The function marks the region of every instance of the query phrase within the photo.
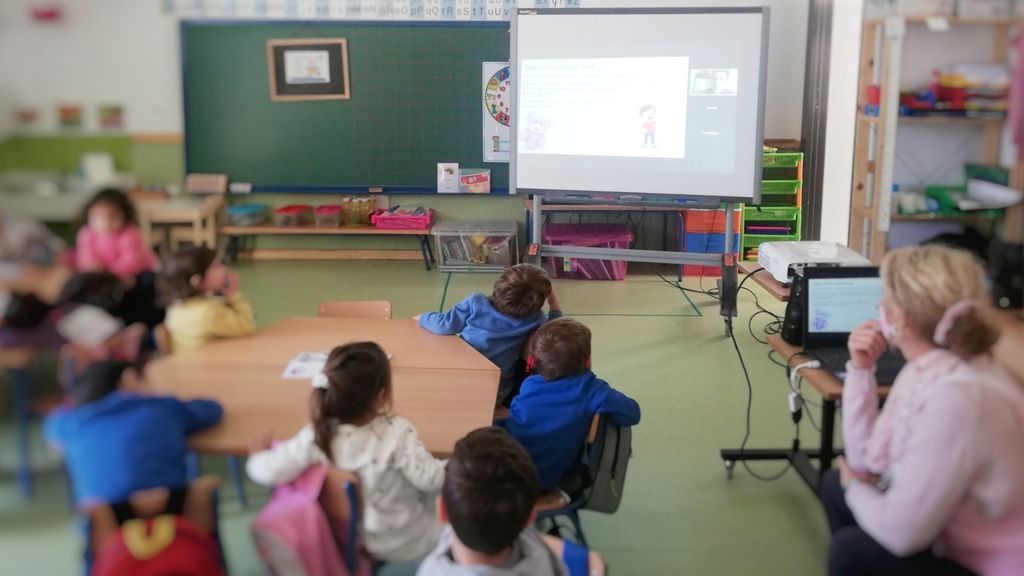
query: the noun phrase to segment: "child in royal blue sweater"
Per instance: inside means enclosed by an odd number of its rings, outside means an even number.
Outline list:
[[[520,264],[507,269],[495,283],[491,297],[475,292],[445,313],[425,313],[416,317],[422,327],[438,334],[459,334],[469,344],[501,369],[501,378],[498,396],[499,404],[513,393],[517,385],[518,364],[521,360],[524,345],[531,333],[547,320],[561,317],[560,304],[545,271],[536,265]],[[546,300],[549,305],[549,315],[541,312]]]
[[[113,503],[126,501],[132,492],[157,487],[177,489],[186,487],[188,479],[186,471],[187,435],[217,424],[222,416],[222,408],[217,402],[209,400],[180,401],[174,398],[146,395],[135,391],[141,379],[134,368],[123,362],[104,361],[90,365],[77,381],[73,392],[75,408],[57,410],[45,422],[44,432],[48,441],[62,449],[72,481],[76,502],[100,501]]]
[[[523,382],[520,392],[512,401],[508,418],[500,423],[526,448],[538,470],[542,490],[555,489],[579,460],[593,416],[598,413],[607,415],[611,423],[621,426],[632,426],[640,423],[641,411],[637,402],[611,387],[608,383],[596,377],[591,370],[591,332],[585,325],[573,319],[563,318],[544,324],[533,337],[531,349],[535,373]]]

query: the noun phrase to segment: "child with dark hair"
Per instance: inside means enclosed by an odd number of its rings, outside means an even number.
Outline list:
[[[137,223],[136,211],[129,198],[120,191],[112,188],[99,191],[86,205],[80,217],[80,224],[75,245],[75,268],[81,271],[92,272],[109,272],[131,283],[141,274],[155,271],[159,260],[148,245],[146,246]]]
[[[424,505],[424,494],[440,490],[444,475],[443,464],[429,453],[419,440],[412,424],[402,417],[389,414],[392,396],[390,363],[386,354],[375,342],[360,342],[337,347],[330,353],[322,373],[314,379],[310,403],[311,423],[292,438],[273,446],[269,434],[254,440],[252,453],[247,463],[248,475],[256,482],[268,486],[289,483],[314,463],[334,466],[358,474],[363,502],[363,534],[367,551],[379,560],[404,562],[421,560],[437,542],[442,527]]]
[[[439,545],[424,561],[417,572],[417,576],[567,576],[570,572],[561,558],[571,558],[570,550],[574,550],[590,568],[598,571],[603,563],[598,556],[574,545],[541,535],[531,525],[535,518],[534,509],[540,493],[540,486],[535,468],[521,445],[503,429],[492,427],[475,430],[457,442],[446,468],[446,478],[437,503],[438,517],[451,526],[443,532]]]
[[[639,424],[641,413],[638,403],[595,376],[591,369],[591,331],[575,319],[563,318],[546,324],[537,331],[531,343],[531,355],[535,364],[534,374],[523,382],[520,393],[512,402],[507,419],[500,422],[527,450],[538,470],[542,490],[556,489],[580,458],[594,414],[606,414],[614,425],[631,426]]]
[[[72,481],[76,502],[81,503],[91,501],[122,502],[133,492],[156,487],[179,489],[187,486],[186,459],[188,434],[214,426],[222,417],[222,408],[217,402],[210,400],[181,401],[170,397],[159,397],[140,393],[141,374],[131,365],[123,362],[105,361],[90,365],[77,380],[73,391],[74,407],[59,409],[47,418],[43,430],[48,441],[62,449]]]
[[[168,307],[165,324],[171,336],[171,347],[174,352],[193,350],[218,339],[246,336],[255,332],[255,323],[252,308],[239,290],[239,280],[238,275],[216,260],[216,255],[211,249],[204,247],[195,247],[174,253],[164,264],[159,281],[159,290]]]
[[[474,293],[445,313],[425,313],[416,317],[422,327],[436,334],[458,334],[469,344],[501,369],[501,380],[498,396],[499,404],[513,392],[517,384],[517,368],[524,344],[531,333],[547,320],[561,317],[560,304],[546,272],[540,267],[528,264],[520,264],[507,269],[496,281],[490,297],[480,293]],[[550,311],[547,316],[541,311],[547,301]]]

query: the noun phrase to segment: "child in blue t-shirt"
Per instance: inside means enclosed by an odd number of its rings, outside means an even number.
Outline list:
[[[422,327],[438,334],[459,334],[469,344],[501,369],[501,378],[498,395],[498,404],[514,393],[517,383],[518,366],[522,358],[523,347],[532,332],[547,320],[562,317],[560,304],[545,271],[537,265],[519,264],[506,270],[495,283],[491,297],[475,292],[445,313],[425,313],[416,317]],[[542,311],[546,300],[551,311],[546,316]]]
[[[526,448],[538,470],[542,490],[555,489],[579,460],[593,415],[601,413],[608,416],[612,424],[632,427],[640,422],[641,412],[637,402],[611,387],[608,383],[596,377],[591,370],[591,331],[575,319],[563,318],[544,324],[534,336],[530,352],[535,364],[534,373],[523,382],[519,395],[513,399],[507,419],[498,423],[506,429]]]
[[[177,489],[187,487],[186,456],[188,450],[186,439],[188,434],[213,426],[221,420],[223,412],[219,403],[209,400],[180,401],[174,398],[148,395],[137,392],[141,379],[136,369],[124,362],[104,361],[90,365],[77,380],[73,393],[75,407],[57,410],[47,418],[43,429],[47,440],[62,449],[71,478],[76,502],[100,501],[113,503],[125,501],[132,492],[158,487]]]

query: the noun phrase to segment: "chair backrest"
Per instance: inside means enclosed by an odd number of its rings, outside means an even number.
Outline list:
[[[217,476],[210,475],[201,477],[191,483],[185,495],[180,515],[186,518],[205,534],[212,536],[216,535],[217,517],[216,494],[219,487],[219,480]],[[119,531],[119,524],[113,505],[104,503],[87,506],[83,511],[89,522],[89,545],[95,554]],[[156,488],[133,493],[127,502],[137,518],[149,518],[165,513],[172,494],[167,488]]]
[[[167,355],[172,353],[171,336],[169,329],[163,324],[159,324],[153,328],[153,334],[157,351],[161,355]]]
[[[356,318],[373,319],[392,319],[392,306],[390,301],[378,300],[376,301],[338,301],[324,302],[319,305],[318,312],[318,317]]]
[[[358,476],[351,472],[331,467],[328,471],[320,497],[320,502],[335,534],[336,541],[342,546],[343,560],[351,575],[356,573],[359,560],[359,525],[361,508]]]

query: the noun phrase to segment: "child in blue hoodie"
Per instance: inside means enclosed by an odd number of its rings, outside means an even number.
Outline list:
[[[507,419],[499,423],[526,448],[538,470],[542,491],[555,489],[579,460],[587,436],[590,423],[595,414],[605,414],[614,425],[631,426],[640,423],[641,411],[637,402],[611,387],[608,383],[596,377],[591,370],[591,331],[575,319],[563,318],[542,325],[532,340],[531,353],[534,363],[534,373],[523,382],[519,395],[513,399]]]
[[[462,339],[502,369],[498,395],[498,404],[513,394],[521,376],[518,368],[525,342],[536,329],[547,320],[562,317],[560,305],[546,272],[537,265],[519,264],[506,270],[495,283],[491,297],[475,292],[445,313],[425,313],[416,317],[421,327],[437,334],[460,334]],[[549,305],[549,315],[541,312],[546,300]]]
[[[75,405],[72,409],[60,409],[47,418],[43,429],[47,440],[62,449],[71,478],[76,502],[100,501],[114,503],[126,501],[132,492],[158,487],[173,489],[185,488],[188,482],[186,469],[187,435],[217,424],[222,419],[222,408],[217,402],[209,400],[180,401],[174,398],[148,395],[137,392],[141,379],[134,368],[124,362],[104,361],[90,365],[77,380],[73,393]]]

